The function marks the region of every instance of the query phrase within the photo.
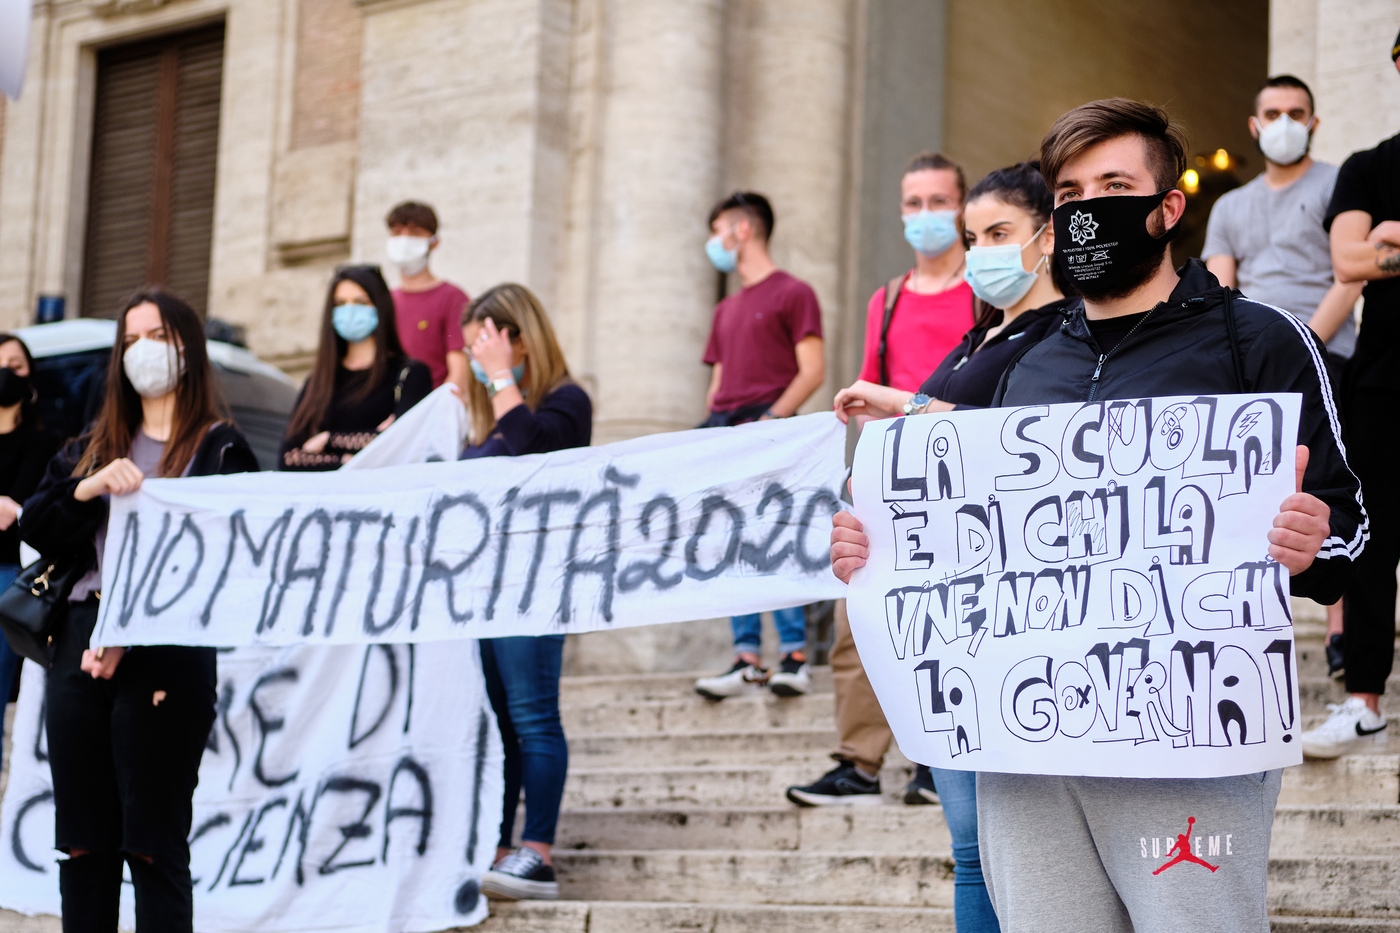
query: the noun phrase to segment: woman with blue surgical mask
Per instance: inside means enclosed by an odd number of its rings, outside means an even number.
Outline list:
[[[967,185],[960,166],[938,153],[922,153],[909,162],[901,179],[901,220],[904,238],[914,252],[914,267],[876,291],[868,301],[864,356],[860,379],[873,383],[913,391],[927,374],[929,361],[943,358],[973,323],[973,295],[964,280],[963,208]]]
[[[397,333],[392,295],[377,265],[351,265],[338,268],[331,282],[321,324],[321,336],[313,368],[298,398],[280,449],[278,470],[321,471],[337,469],[431,391],[433,378],[426,364],[405,356]]]
[[[1056,328],[1075,299],[1066,299],[1053,256],[1054,236],[1050,221],[1054,201],[1035,163],[1022,163],[990,173],[968,192],[965,214],[967,252],[964,278],[978,299],[976,322],[914,392],[860,381],[836,394],[835,411],[842,421],[859,420],[990,405],[995,389],[1012,358]],[[954,863],[954,910],[957,933],[996,933],[999,927],[985,887],[978,847],[975,772],[920,768],[936,787],[951,837]],[[837,674],[833,648],[833,679]]]

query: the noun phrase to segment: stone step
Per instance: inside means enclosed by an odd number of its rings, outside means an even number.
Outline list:
[[[1365,805],[1309,806],[1281,805],[1276,809],[1272,833],[1271,856],[1279,858],[1330,855],[1400,856],[1400,807],[1392,804],[1383,806]]]
[[[1297,913],[1315,916],[1400,919],[1400,861],[1391,856],[1323,856],[1319,857],[1270,859],[1268,896],[1270,913],[1282,915]]]
[[[1327,677],[1327,665],[1324,641],[1320,638],[1315,639],[1299,637],[1294,642],[1300,681],[1304,679]],[[1400,672],[1400,646],[1396,647],[1393,668]]]
[[[953,911],[946,908],[851,907],[833,911],[829,906],[784,905],[778,906],[752,905],[736,906],[727,898],[723,904],[689,904],[616,901],[492,902],[492,916],[475,930],[484,933],[701,933],[891,933],[954,933]]]
[[[880,805],[801,808],[791,806],[585,809],[565,810],[560,818],[557,847],[573,851],[648,850],[749,850],[842,853],[852,851],[901,855],[946,851],[951,844],[941,806]],[[1400,856],[1400,806],[1352,805],[1314,807],[1283,804],[1275,813],[1270,856],[1280,859],[1335,855]]]
[[[834,734],[833,701],[829,694],[813,694],[790,698],[780,698],[764,690],[764,693],[730,698],[719,702],[707,701],[698,697],[643,701],[563,708],[561,712],[566,735],[607,734],[627,733],[638,734],[716,732],[748,732],[772,729],[824,729]]]
[[[574,676],[561,678],[560,701],[562,707],[575,707],[663,700],[690,699],[705,702],[694,690],[694,683],[698,678],[719,673],[718,671],[614,675]],[[812,666],[810,670],[812,683],[810,693],[830,696],[833,691],[830,666]]]
[[[569,737],[570,767],[616,766],[624,762],[644,762],[651,766],[690,765],[799,763],[819,768],[813,779],[836,764],[828,757],[836,738],[833,730],[800,728],[734,732],[716,732],[677,734],[587,734]],[[890,762],[903,764],[907,761],[892,746]]]
[[[785,804],[777,806],[759,807],[668,808],[664,809],[634,808],[565,810],[561,815],[556,844],[562,850],[580,851],[641,850],[737,850],[835,852],[854,851],[903,855],[950,850],[950,839],[940,806],[907,806],[901,803],[867,806],[797,807]]]
[[[1286,768],[1279,803],[1321,806],[1349,804],[1394,804],[1400,801],[1400,755],[1387,749],[1376,753],[1356,754],[1332,760],[1306,760],[1302,766]]]
[[[613,769],[609,768],[571,768],[566,784],[564,806],[569,809],[610,808],[741,807],[770,807],[783,804],[786,787],[811,783],[821,772],[811,765],[784,764],[767,766],[720,765],[716,766]],[[880,775],[885,800],[893,803],[912,774],[912,766],[887,765]]]
[[[745,904],[816,904],[895,907],[951,907],[953,902],[952,861],[948,852],[905,855],[870,853],[798,853],[753,851],[617,850],[605,852],[559,852],[554,862],[562,896],[585,900],[629,900]]]

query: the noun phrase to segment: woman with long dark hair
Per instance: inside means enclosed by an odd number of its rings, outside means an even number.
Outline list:
[[[20,571],[18,520],[24,500],[35,491],[47,464],[59,446],[59,438],[43,430],[36,407],[38,397],[32,382],[34,360],[28,347],[17,335],[0,332],[0,590],[9,586]],[[5,640],[0,637],[0,737],[3,737],[4,711],[12,690],[18,659]]]
[[[994,171],[977,183],[969,193],[965,210],[966,240],[966,279],[980,302],[976,324],[925,380],[917,393],[861,382],[838,392],[834,403],[838,417],[868,419],[990,405],[999,381],[1015,357],[1057,327],[1077,299],[1064,297],[1068,289],[1054,260],[1053,198],[1035,162],[1025,162]],[[929,770],[943,807],[951,838],[954,863],[955,922],[958,933],[996,933],[999,927],[982,875],[977,831],[976,772],[933,768]],[[854,518],[842,511],[836,525],[848,527]],[[834,785],[831,774],[817,784]],[[839,557],[833,549],[833,566]]]
[[[208,359],[202,322],[185,302],[161,290],[145,290],[134,295],[119,313],[102,406],[89,430],[53,458],[37,491],[26,501],[20,520],[21,537],[48,560],[89,571],[73,587],[57,637],[46,689],[46,728],[55,807],[55,846],[69,856],[58,865],[64,931],[116,931],[124,861],[134,884],[137,930],[191,931],[193,906],[188,843],[199,764],[215,713],[216,662],[214,649],[178,646],[88,647],[98,612],[109,497],[136,492],[146,476],[179,477],[256,471],[259,467],[250,446],[226,415]]]
[[[563,634],[482,639],[479,647],[489,696],[499,724],[505,751],[504,809],[496,862],[483,878],[482,889],[489,897],[556,899],[558,890],[552,865],[552,846],[567,774],[568,750],[557,703],[564,642]],[[463,315],[463,336],[475,380],[467,392],[472,421],[471,436],[461,459],[531,454],[587,446],[591,441],[592,409],[588,394],[571,379],[554,331],[539,301],[525,286],[504,283],[475,299]],[[521,848],[511,851],[515,816],[523,788],[526,801]]]
[[[397,334],[393,297],[377,265],[351,265],[338,268],[331,281],[321,323],[321,334],[313,370],[301,390],[279,452],[279,470],[333,471],[354,456],[397,418],[424,398],[432,389],[432,376],[426,364],[406,356]]]

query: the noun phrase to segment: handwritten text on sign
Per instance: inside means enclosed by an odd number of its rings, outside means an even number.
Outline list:
[[[217,715],[200,766],[190,841],[196,929],[216,933],[334,930],[344,933],[415,933],[478,924],[488,912],[479,882],[494,856],[501,816],[503,751],[486,693],[475,642],[462,641],[425,650],[412,644],[322,647],[244,648],[218,654]],[[45,671],[27,661],[15,721],[14,750],[0,825],[0,906],[28,914],[60,912],[52,787],[44,723]],[[134,927],[129,886],[121,926]]]
[[[843,428],[830,413],[731,428],[684,432],[550,454],[319,474],[262,474],[148,481],[138,493],[113,501],[103,565],[104,600],[93,644],[182,644],[228,646],[257,644],[382,642],[571,632],[707,618],[804,604],[841,594],[828,566],[828,540],[842,474]]]
[[[1266,534],[1282,500],[1293,492],[1299,399],[1296,395],[1145,399],[938,414],[871,423],[862,433],[854,470],[856,513],[871,536],[870,564],[854,576],[848,593],[850,618],[860,654],[900,745],[913,759],[942,767],[1003,772],[1148,777],[1203,777],[1253,772],[1299,762],[1298,707],[1287,571],[1268,558]]]

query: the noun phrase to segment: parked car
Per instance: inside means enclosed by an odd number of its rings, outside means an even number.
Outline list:
[[[97,412],[105,383],[107,361],[116,335],[116,322],[104,319],[84,318],[18,328],[14,331],[29,347],[37,362],[33,382],[40,395],[39,411],[47,427],[65,437],[77,437]],[[278,448],[298,392],[297,384],[281,370],[265,362],[245,348],[212,338],[208,343],[208,354],[235,422],[247,438],[264,470],[276,466]]]

